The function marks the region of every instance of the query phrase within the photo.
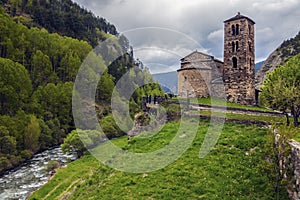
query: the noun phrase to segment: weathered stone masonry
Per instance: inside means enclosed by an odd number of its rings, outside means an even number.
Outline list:
[[[178,71],[178,95],[181,97],[209,97],[207,96],[223,97],[232,102],[248,105],[252,105],[255,104],[255,95],[254,80],[255,76],[254,71],[255,60],[254,35],[254,26],[255,22],[249,18],[239,14],[234,17],[224,21],[224,63],[216,59],[212,56],[196,51],[181,59],[181,67]],[[225,88],[225,94],[223,94]]]

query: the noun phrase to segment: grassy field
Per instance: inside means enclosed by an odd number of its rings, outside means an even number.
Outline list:
[[[226,114],[226,118],[229,119],[235,119],[240,120],[251,121],[268,122],[282,122],[283,124],[286,122],[286,118],[284,117],[269,116],[257,115],[245,114],[231,113],[227,112]],[[203,110],[199,111],[191,111],[192,113],[199,114],[202,116],[211,116],[212,112],[207,110]],[[224,116],[224,114],[222,113],[214,112],[214,116]]]
[[[267,175],[263,171],[261,167],[264,163],[263,152],[263,147],[267,130],[254,126],[247,126],[230,123],[226,123],[218,142],[214,149],[205,158],[199,159],[199,151],[209,124],[207,121],[200,121],[200,126],[196,136],[191,146],[180,158],[170,165],[160,170],[145,174],[136,174],[121,172],[107,167],[99,163],[91,155],[85,156],[81,159],[71,163],[65,168],[59,169],[56,175],[45,185],[33,194],[29,199],[77,199],[169,199],[198,199],[221,200],[275,199],[284,200],[288,198],[284,188],[280,193],[274,194],[273,186],[269,181]],[[171,122],[165,126],[161,132],[149,138],[143,138],[135,137],[128,141],[126,137],[124,137],[113,140],[115,144],[124,149],[135,152],[150,152],[161,147],[173,138],[179,123]]]
[[[225,106],[233,108],[240,108],[248,110],[268,111],[273,111],[271,110],[263,107],[257,106],[247,106],[230,102],[219,98],[190,98],[190,103],[197,103],[207,105],[211,105],[213,100],[214,105],[217,106]],[[174,98],[170,101],[181,102],[186,102],[186,99],[184,98]]]

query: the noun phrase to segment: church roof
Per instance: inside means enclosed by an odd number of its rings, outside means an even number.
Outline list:
[[[183,58],[182,57],[181,61],[184,60],[184,59],[189,57],[193,55],[194,54],[200,54],[208,58],[212,58],[213,60],[213,56],[206,54],[202,52],[199,52],[196,50],[192,52]]]
[[[241,15],[239,11],[238,14],[235,16],[229,19],[224,21],[224,23],[236,20],[243,19],[243,18],[247,19],[253,23],[254,25],[255,23],[253,20],[246,16]]]
[[[218,62],[222,63],[224,62],[218,59],[214,58],[214,56],[206,54],[207,53],[200,52],[196,50],[192,52],[180,60],[182,61],[186,58],[187,58],[193,55],[194,54],[200,54],[208,58],[209,59],[211,59]]]

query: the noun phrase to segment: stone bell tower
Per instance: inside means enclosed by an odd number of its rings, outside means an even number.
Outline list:
[[[227,99],[228,101],[242,104],[247,105],[251,105],[255,104],[255,85],[254,87],[255,71],[254,72],[255,63],[254,28],[255,22],[249,18],[238,13],[236,16],[225,21],[224,22],[224,64],[223,77],[226,93]]]

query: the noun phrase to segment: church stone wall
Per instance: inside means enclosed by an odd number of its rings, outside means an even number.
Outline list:
[[[211,76],[211,71],[209,70],[201,70],[194,68],[191,68],[187,69],[183,69],[178,71],[178,94],[180,97],[184,97],[186,98],[188,94],[188,98],[195,97],[209,97],[209,93]]]

